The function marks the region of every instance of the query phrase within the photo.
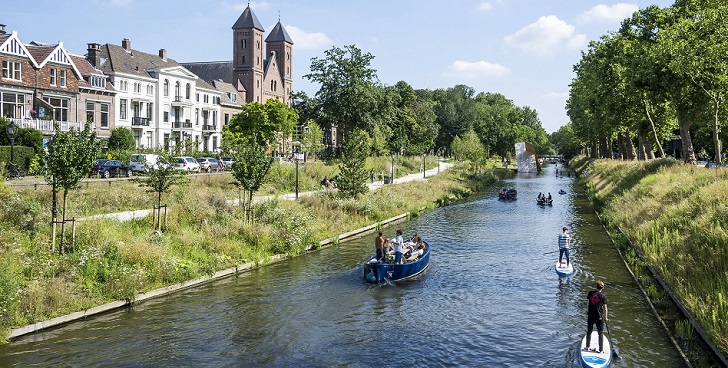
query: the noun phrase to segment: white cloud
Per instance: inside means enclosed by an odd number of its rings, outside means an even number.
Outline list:
[[[479,4],[478,4],[476,8],[477,10],[482,11],[488,11],[492,9],[493,7],[493,5],[491,3],[487,2],[483,2]]]
[[[533,52],[541,54],[548,54],[555,50],[559,45],[564,44],[570,48],[577,48],[582,46],[586,41],[586,36],[582,34],[575,34],[575,27],[561,20],[553,15],[540,17],[536,22],[523,28],[515,33],[504,38],[505,42],[511,46],[529,52]]]
[[[454,61],[442,75],[453,77],[464,77],[473,78],[493,76],[502,76],[510,73],[510,69],[501,65],[484,61],[479,61],[474,62],[462,61]]]
[[[292,39],[296,50],[323,50],[334,44],[333,42],[326,34],[319,32],[307,32],[297,27],[290,25],[284,25],[286,31]]]
[[[639,10],[639,6],[634,4],[620,3],[609,6],[602,4],[596,6],[578,16],[579,21],[583,23],[600,22],[620,22],[625,19],[630,17],[634,12]]]

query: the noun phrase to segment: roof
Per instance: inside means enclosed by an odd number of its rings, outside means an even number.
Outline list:
[[[56,49],[57,45],[48,45],[38,46],[31,44],[27,44],[26,48],[34,60],[35,59],[39,63],[43,61]]]
[[[265,42],[286,42],[292,44],[294,43],[291,38],[286,31],[282,25],[279,20],[278,22],[265,40]]]
[[[224,106],[238,107],[238,108],[242,106],[243,99],[239,96],[237,91],[235,87],[231,84],[220,80],[214,80],[209,82],[214,86],[217,91],[222,92],[221,97],[220,104]],[[238,96],[236,101],[234,102],[230,99],[229,94],[234,94]]]
[[[229,83],[234,83],[233,76],[233,61],[215,61],[213,62],[202,62],[182,63],[181,65],[195,74],[201,79],[208,81],[220,80]]]
[[[259,21],[253,12],[248,5],[241,15],[235,23],[231,29],[247,29],[254,28],[264,32],[264,29]]]
[[[101,58],[100,65],[95,66],[100,70],[108,74],[115,72],[136,75],[143,77],[151,77],[149,70],[158,70],[162,68],[177,67],[181,65],[173,59],[167,57],[165,61],[156,54],[150,54],[139,51],[133,49],[129,51],[120,46],[107,43],[101,46]]]

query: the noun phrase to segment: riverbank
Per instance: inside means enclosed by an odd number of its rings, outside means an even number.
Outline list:
[[[22,220],[4,221],[20,213],[3,208],[0,238],[2,249],[0,260],[0,329],[4,337],[13,329],[38,323],[110,303],[129,303],[147,292],[212,276],[221,270],[239,268],[247,264],[258,266],[274,261],[277,254],[296,255],[321,246],[320,238],[338,242],[340,234],[380,223],[402,213],[417,217],[420,210],[444,205],[469,195],[488,183],[497,180],[498,173],[489,170],[475,175],[466,173],[463,167],[457,167],[425,180],[382,187],[355,200],[344,200],[325,190],[295,201],[272,199],[256,205],[254,225],[247,223],[238,207],[230,204],[222,195],[201,193],[198,187],[175,191],[172,195],[167,228],[160,234],[152,232],[149,219],[133,219],[127,222],[110,219],[92,219],[78,227],[76,245],[74,251],[58,255],[50,251],[49,232],[40,226],[22,231]],[[0,186],[1,202],[10,205],[31,200]],[[130,194],[118,193],[121,199]]]
[[[716,170],[684,164],[670,159],[662,159],[645,162],[625,162],[610,160],[589,160],[580,157],[569,164],[580,175],[595,206],[610,231],[616,235],[623,233],[626,237],[618,236],[630,267],[637,269],[653,268],[671,291],[694,317],[715,345],[725,354],[728,350],[728,208],[725,200],[728,196],[728,170],[720,168]],[[653,303],[657,305],[669,303],[669,291],[661,289],[655,280],[646,273],[637,277]],[[678,337],[688,341],[692,335],[692,327],[685,317],[666,316],[668,324]],[[645,263],[626,245],[630,241],[645,259]]]

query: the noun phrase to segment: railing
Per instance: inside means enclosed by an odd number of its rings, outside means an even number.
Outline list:
[[[202,130],[205,131],[216,131],[216,125],[212,124],[213,125],[203,125]]]
[[[134,126],[150,126],[150,120],[149,118],[139,117],[132,117],[132,120],[131,125]]]
[[[76,122],[71,122],[47,120],[35,119],[11,119],[19,128],[33,128],[45,134],[51,134],[55,133],[54,123],[57,123],[60,131],[65,132],[72,129],[77,130],[82,130],[86,123]],[[95,125],[92,123],[90,128],[94,129]]]
[[[175,129],[183,129],[192,128],[192,123],[189,121],[191,120],[187,120],[183,122],[181,121],[176,121],[172,123],[172,127]]]

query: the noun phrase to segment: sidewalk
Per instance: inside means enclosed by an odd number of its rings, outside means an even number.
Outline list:
[[[135,219],[141,219],[151,215],[152,211],[152,209],[138,210],[96,215],[84,218],[76,219],[82,221],[107,218],[115,219],[121,222],[125,222]],[[412,181],[420,180],[424,180],[450,168],[454,165],[440,160],[439,167],[431,169],[425,171],[424,178],[422,172],[410,174],[393,180],[393,184],[399,184]],[[292,200],[296,199],[295,193],[285,193],[276,195],[254,196],[252,200],[256,203],[273,199]],[[370,191],[374,191],[379,189],[385,185],[382,181],[376,181],[373,183],[367,181],[367,185]],[[320,191],[308,191],[306,192],[299,192],[299,197],[310,196]],[[238,199],[232,199],[227,202],[232,205],[238,205]]]

